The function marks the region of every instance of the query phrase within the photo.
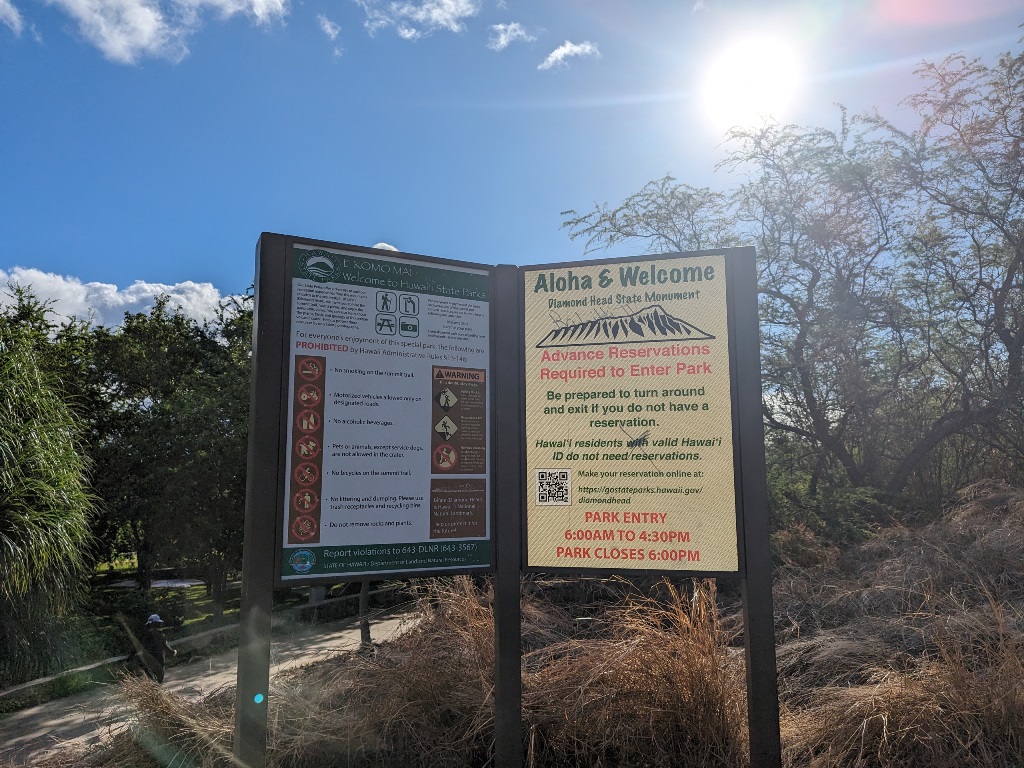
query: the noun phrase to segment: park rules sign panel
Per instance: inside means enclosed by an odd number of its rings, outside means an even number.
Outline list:
[[[739,571],[736,474],[734,460],[734,402],[730,361],[730,326],[727,302],[728,272],[726,254],[713,253],[531,267],[523,269],[525,349],[526,493],[526,566],[535,569],[686,571],[726,573]]]
[[[490,464],[490,271],[416,257],[295,243],[288,256],[291,273],[287,343],[289,350],[279,578],[285,582],[389,573],[459,572],[491,567]]]

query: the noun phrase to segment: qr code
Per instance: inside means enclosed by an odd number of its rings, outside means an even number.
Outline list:
[[[541,469],[536,471],[536,500],[539,505],[571,505],[571,488],[570,471],[564,470]]]

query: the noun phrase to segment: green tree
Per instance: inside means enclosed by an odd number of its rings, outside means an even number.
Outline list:
[[[166,475],[162,507],[179,511],[177,518],[189,522],[163,534],[157,546],[164,557],[192,565],[204,575],[218,613],[222,610],[228,573],[240,567],[246,484],[252,319],[252,294],[222,302],[216,321],[208,330],[218,343],[206,348],[207,356],[200,373],[192,378],[167,402],[167,414],[172,421],[175,437],[169,462],[172,469]]]
[[[0,681],[11,682],[50,670],[67,651],[67,637],[57,629],[60,620],[72,616],[82,595],[89,566],[89,522],[94,506],[88,490],[87,461],[80,448],[83,425],[66,401],[61,381],[53,371],[54,327],[47,318],[48,308],[27,289],[11,286],[15,302],[0,314]]]
[[[109,550],[134,554],[137,558],[140,588],[148,591],[160,554],[158,550],[161,540],[203,513],[201,507],[186,511],[165,491],[178,470],[176,465],[182,433],[175,421],[175,398],[199,377],[205,376],[205,366],[217,345],[205,327],[179,310],[170,310],[168,297],[159,297],[149,313],[126,313],[123,324],[113,329],[96,328],[90,385],[105,396],[107,406],[96,415],[95,458],[95,489],[104,502],[104,530]]]
[[[97,489],[105,501],[104,534],[108,548],[137,556],[141,589],[149,590],[155,568],[169,566],[205,579],[218,610],[222,609],[227,576],[240,565],[245,490],[252,317],[252,296],[224,300],[213,323],[200,323],[178,310],[171,310],[166,297],[160,297],[148,313],[127,314],[121,327],[96,329],[91,386],[104,394],[107,403],[97,418],[96,441]]]

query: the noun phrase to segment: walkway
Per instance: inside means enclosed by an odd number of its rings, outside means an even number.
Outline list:
[[[0,717],[0,767],[31,765],[34,759],[65,743],[95,744],[105,735],[124,726],[131,719],[118,685],[106,685],[95,689]],[[272,639],[271,674],[296,666],[309,663],[336,653],[357,648],[361,640],[357,617],[349,617],[333,622],[314,625],[294,625],[293,630]],[[168,668],[164,683],[165,689],[190,698],[199,698],[225,686],[234,686],[236,681],[237,651],[233,650],[187,664]],[[388,610],[372,619],[372,637],[375,643],[386,641],[408,628],[415,614],[410,608]]]

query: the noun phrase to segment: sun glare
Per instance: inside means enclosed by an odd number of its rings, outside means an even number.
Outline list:
[[[768,117],[782,121],[797,97],[802,74],[800,57],[793,43],[780,37],[753,36],[737,40],[722,50],[708,62],[701,90],[702,109],[706,118],[715,129],[722,130],[734,127],[749,127],[759,124]]]

